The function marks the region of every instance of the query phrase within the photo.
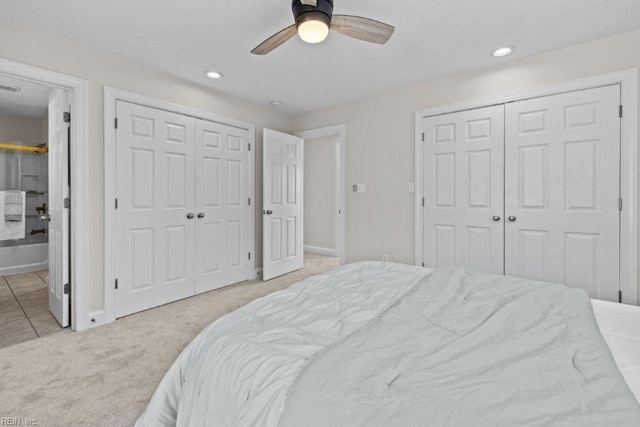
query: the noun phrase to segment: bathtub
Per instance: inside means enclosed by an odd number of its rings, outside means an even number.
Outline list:
[[[27,238],[19,240],[14,240],[0,241],[0,276],[21,273],[43,270],[48,268],[48,245],[47,236],[27,236]]]

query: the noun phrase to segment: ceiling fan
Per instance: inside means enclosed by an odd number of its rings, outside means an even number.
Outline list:
[[[292,0],[292,7],[295,20],[295,24],[288,27],[275,34],[253,49],[252,53],[258,55],[265,55],[289,40],[297,33],[304,42],[315,44],[325,40],[330,29],[356,39],[379,44],[385,44],[390,38],[394,31],[393,26],[375,20],[349,15],[333,15],[333,0]]]

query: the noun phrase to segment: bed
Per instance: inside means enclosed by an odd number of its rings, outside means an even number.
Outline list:
[[[171,366],[136,425],[141,426],[412,426],[544,426],[549,425],[640,426],[640,406],[630,387],[639,394],[640,315],[637,308],[599,302],[591,304],[585,292],[558,285],[449,268],[436,270],[390,263],[363,262],[343,266],[323,275],[311,277],[284,290],[255,301],[215,321],[194,339]]]

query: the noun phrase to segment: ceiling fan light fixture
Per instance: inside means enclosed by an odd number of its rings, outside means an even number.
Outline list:
[[[292,8],[295,24],[287,27],[274,34],[254,48],[251,53],[257,55],[265,55],[277,48],[298,34],[301,39],[308,43],[320,43],[326,39],[330,30],[340,33],[346,36],[367,42],[382,45],[386,44],[394,32],[395,28],[388,24],[375,20],[352,15],[333,15],[333,0],[292,0]]]
[[[307,43],[314,44],[320,43],[326,39],[329,33],[330,18],[322,12],[308,12],[298,18],[297,27],[298,34],[301,39]]]

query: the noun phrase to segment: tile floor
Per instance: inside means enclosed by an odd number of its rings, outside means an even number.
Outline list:
[[[58,323],[48,309],[48,290],[47,286],[48,270],[43,271],[5,276],[0,276],[0,348],[6,347],[26,341],[53,334],[64,330]]]

